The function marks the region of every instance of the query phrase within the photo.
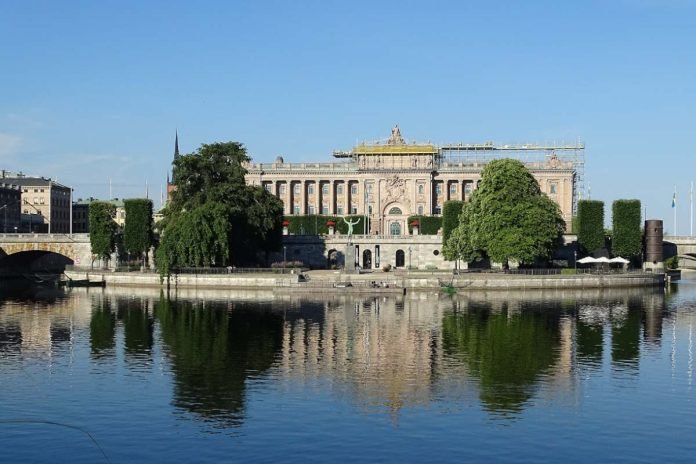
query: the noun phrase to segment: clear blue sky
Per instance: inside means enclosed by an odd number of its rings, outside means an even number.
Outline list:
[[[0,14],[0,167],[53,177],[75,188],[76,196],[107,197],[110,177],[115,197],[143,196],[147,179],[151,195],[157,198],[171,162],[175,129],[179,129],[181,150],[188,153],[203,143],[232,140],[244,142],[255,161],[271,161],[281,153],[290,162],[329,160],[333,149],[350,149],[357,140],[387,137],[393,124],[399,123],[405,138],[439,143],[492,141],[506,143],[585,140],[586,144],[586,179],[593,199],[605,200],[608,219],[613,199],[640,198],[650,217],[664,218],[667,231],[673,232],[671,200],[675,184],[678,190],[678,233],[689,234],[689,183],[696,178],[695,122],[696,94],[696,0],[516,1],[220,1],[27,1],[2,2]]]

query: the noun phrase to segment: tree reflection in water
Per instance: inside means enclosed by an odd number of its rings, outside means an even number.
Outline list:
[[[532,397],[538,378],[554,365],[558,357],[560,312],[525,304],[520,311],[509,311],[505,302],[501,310],[493,312],[491,303],[471,303],[465,311],[446,314],[443,319],[443,347],[449,355],[461,358],[466,364],[471,375],[477,378],[480,384],[480,398],[485,409],[499,413],[515,413],[521,411],[525,403]]]
[[[236,306],[232,303],[212,302],[173,301],[161,297],[156,310],[156,317],[159,323],[164,349],[170,360],[174,377],[174,405],[213,421],[223,427],[240,425],[244,417],[245,397],[245,384],[248,377],[265,371],[272,365],[274,358],[282,343],[283,314],[260,305],[249,309],[242,305]]]

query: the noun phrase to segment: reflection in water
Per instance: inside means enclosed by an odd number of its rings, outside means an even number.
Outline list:
[[[601,374],[604,365],[613,372],[637,373],[642,350],[658,349],[662,343],[676,344],[678,322],[678,312],[666,310],[664,294],[653,290],[562,292],[478,293],[451,297],[435,294],[412,294],[398,298],[333,296],[318,300],[246,293],[238,299],[228,293],[197,293],[170,299],[150,289],[107,290],[103,292],[76,291],[47,306],[44,300],[20,300],[0,295],[0,352],[4,358],[31,353],[51,353],[74,341],[76,331],[85,330],[88,356],[93,363],[114,364],[123,362],[129,370],[162,362],[173,377],[172,403],[176,408],[220,427],[237,426],[244,420],[249,396],[256,382],[270,380],[304,388],[327,388],[338,400],[347,401],[363,411],[385,413],[395,421],[405,409],[455,401],[480,404],[482,409],[498,417],[516,416],[543,398],[575,398],[584,377]],[[673,349],[672,362],[677,370],[677,354]],[[689,355],[688,369],[694,365]]]
[[[243,420],[246,382],[248,377],[260,375],[270,367],[281,345],[283,324],[282,313],[274,312],[267,307],[249,308],[243,305],[213,302],[195,303],[188,301],[172,301],[162,298],[157,307],[156,314],[166,351],[171,361],[171,369],[175,376],[174,403],[177,407],[190,411],[203,418],[216,421],[225,426],[237,425]]]
[[[111,309],[111,303],[109,298],[105,297],[103,298],[95,298],[93,304],[92,314],[90,322],[90,333],[91,353],[94,358],[98,359],[100,358],[114,356],[114,349],[116,345],[115,339],[116,329],[116,318]]]
[[[126,358],[130,363],[147,365],[151,360],[151,355],[153,344],[153,328],[154,324],[149,312],[151,302],[147,299],[127,298],[116,298],[117,319],[122,322],[124,329],[124,345]]]
[[[518,412],[532,396],[539,377],[553,367],[558,360],[558,350],[560,343],[559,312],[552,307],[525,303],[511,311],[506,304],[494,312],[490,303],[470,302],[464,310],[446,314],[442,322],[444,346],[448,354],[462,359],[471,375],[478,379],[480,386],[480,398],[485,408],[497,412]]]

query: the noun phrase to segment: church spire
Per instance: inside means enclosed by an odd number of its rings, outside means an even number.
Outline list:
[[[180,156],[179,151],[178,134],[178,130],[176,130],[175,140],[174,157],[175,160],[179,158]]]

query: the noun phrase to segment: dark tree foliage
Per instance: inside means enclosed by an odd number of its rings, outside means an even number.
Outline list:
[[[579,248],[583,254],[590,254],[605,246],[604,217],[604,202],[595,200],[582,200],[578,202],[577,229],[577,239]]]
[[[204,144],[195,152],[178,158],[174,163],[176,190],[164,213],[160,246],[157,251],[157,266],[161,273],[168,274],[176,267],[242,265],[255,263],[259,251],[270,251],[279,249],[281,241],[282,202],[261,187],[246,185],[244,164],[249,161],[244,146],[237,142]]]
[[[461,213],[465,202],[457,200],[452,200],[444,203],[442,217],[442,230],[443,244],[447,242],[453,230],[458,226]]]
[[[641,204],[640,200],[615,200],[612,206],[613,237],[612,244],[612,252],[614,256],[620,256],[629,259],[640,256],[642,249],[641,214]]]
[[[90,203],[89,208],[90,240],[92,255],[97,259],[101,259],[107,262],[115,249],[115,235],[117,226],[114,220],[116,209],[114,205],[108,202],[100,201],[95,201]]]
[[[442,226],[442,218],[437,216],[424,216],[414,215],[407,218],[409,232],[412,233],[412,228],[411,224],[414,220],[419,223],[419,235],[436,235]]]
[[[527,264],[549,257],[555,248],[563,233],[565,225],[557,204],[542,193],[537,182],[527,168],[520,161],[509,159],[492,160],[483,170],[481,183],[471,196],[471,202],[465,203],[460,216],[460,224],[451,234],[443,249],[444,255],[448,260],[459,259],[470,261],[479,256],[487,256],[494,262],[506,264],[511,260]]]
[[[123,243],[126,250],[129,254],[138,254],[145,264],[148,251],[152,244],[152,238],[153,222],[152,218],[153,212],[153,205],[151,200],[147,199],[130,199],[124,200],[125,216],[126,214],[123,238]]]

